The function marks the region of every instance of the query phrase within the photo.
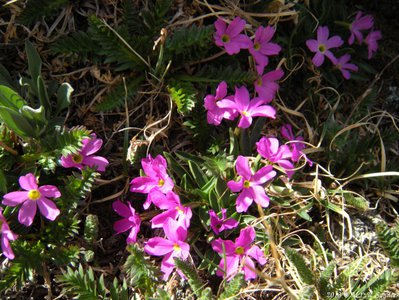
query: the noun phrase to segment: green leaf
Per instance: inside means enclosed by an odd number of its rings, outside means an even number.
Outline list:
[[[179,82],[175,81],[168,84],[168,91],[172,100],[176,104],[178,112],[183,115],[187,115],[192,111],[195,106],[196,102],[197,91],[193,85],[189,82]]]
[[[38,97],[40,101],[41,107],[42,105],[45,109],[46,114],[49,115],[51,111],[51,106],[49,98],[45,84],[40,74],[37,78],[37,85]]]
[[[301,255],[295,250],[287,247],[286,252],[287,256],[289,260],[295,268],[297,271],[302,281],[306,284],[314,284],[315,282],[314,276],[313,273],[308,267],[302,255]]]
[[[1,106],[0,107],[0,119],[2,119],[5,124],[18,135],[22,137],[38,137],[31,123],[26,120],[26,118],[22,117],[21,114],[7,107]]]
[[[5,193],[3,194],[7,193],[7,182],[6,177],[3,171],[1,169],[0,172],[0,192]]]
[[[28,61],[28,65],[29,73],[32,79],[33,83],[38,83],[38,77],[40,76],[41,72],[42,65],[42,61],[38,53],[32,43],[28,40],[26,40],[25,43],[25,50],[27,55]],[[36,91],[37,91],[36,87],[31,87]]]
[[[47,122],[45,114],[45,110],[43,106],[41,106],[37,109],[33,109],[32,107],[25,105],[20,109],[20,114],[24,116],[28,119],[32,121],[32,124],[34,124],[38,125],[43,128]]]
[[[25,100],[16,92],[10,88],[6,86],[2,85],[0,85],[0,106],[8,107],[9,108],[17,112],[23,106],[27,104]]]
[[[57,101],[56,110],[55,114],[58,115],[63,109],[68,108],[71,102],[71,95],[74,90],[70,84],[68,83],[64,83],[59,86],[59,87],[57,91]]]
[[[218,299],[218,300],[229,299],[233,300],[234,299],[239,299],[238,292],[239,294],[240,289],[244,287],[245,285],[244,275],[240,273],[239,273],[230,281],[229,282],[224,284],[224,290],[223,292]]]
[[[188,164],[192,175],[199,187],[202,187],[206,185],[208,181],[208,179],[205,174],[202,170],[198,164],[193,161],[188,161]]]

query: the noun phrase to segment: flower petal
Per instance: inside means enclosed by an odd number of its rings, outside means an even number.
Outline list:
[[[109,161],[105,158],[101,156],[89,156],[83,158],[82,163],[84,165],[86,165],[92,168],[95,167],[97,167],[97,171],[101,172],[105,171],[105,170],[109,163]]]
[[[2,204],[10,206],[16,206],[20,204],[25,201],[29,200],[28,195],[28,191],[14,191],[16,192],[11,192],[7,194],[4,195],[3,198]]]
[[[245,276],[245,280],[249,280],[254,279],[257,277],[255,270],[255,265],[251,258],[247,257],[246,256],[243,260],[243,269]]]
[[[115,212],[119,215],[123,217],[127,218],[131,216],[131,213],[128,206],[119,200],[117,200],[113,202],[112,207]]]
[[[57,198],[61,197],[61,194],[57,187],[52,185],[43,185],[38,188],[39,192],[45,197]]]
[[[22,189],[29,191],[30,190],[34,190],[38,188],[38,186],[36,178],[32,173],[29,173],[24,176],[19,177],[19,183]]]
[[[228,26],[225,33],[231,37],[233,37],[239,34],[244,28],[247,22],[239,17],[236,17]]]
[[[251,178],[252,174],[252,172],[249,166],[249,163],[248,158],[247,158],[243,156],[239,155],[236,161],[236,168],[237,172],[244,180],[248,180]]]
[[[158,256],[162,256],[166,254],[174,251],[173,247],[174,243],[164,238],[159,237],[155,237],[148,240],[144,248],[145,252],[151,255]]]
[[[42,198],[38,200],[37,199],[37,204],[42,215],[46,218],[52,221],[54,221],[60,213],[60,211],[56,206],[54,202],[46,198]]]
[[[239,236],[235,241],[235,246],[238,247],[242,247],[246,250],[245,251],[249,250],[250,246],[253,242],[255,238],[255,231],[253,227],[249,226],[240,231],[240,235]]]
[[[237,198],[236,201],[236,208],[237,212],[245,212],[247,211],[249,206],[252,204],[253,200],[253,196],[251,192],[250,192],[248,188],[247,188],[243,190]]]
[[[116,221],[113,226],[113,227],[117,234],[119,234],[128,230],[134,226],[134,224],[127,219],[123,219]]]
[[[3,254],[9,259],[11,260],[15,258],[15,256],[10,245],[9,241],[6,237],[2,235],[1,238],[1,245]]]
[[[23,205],[21,207],[18,214],[18,221],[22,224],[26,226],[30,226],[33,222],[36,212],[36,202],[34,201],[28,200],[30,201],[25,201]]]

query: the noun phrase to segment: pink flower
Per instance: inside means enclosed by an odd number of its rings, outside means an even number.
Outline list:
[[[46,218],[52,221],[54,221],[60,213],[60,212],[52,200],[47,199],[47,197],[58,198],[62,195],[61,194],[56,186],[48,185],[38,186],[36,178],[32,173],[28,173],[28,174],[19,178],[19,184],[24,191],[17,191],[6,194],[3,198],[2,204],[10,206],[16,206],[22,203],[18,216],[18,221],[26,226],[30,226],[33,222],[34,217],[38,206],[41,214]]]
[[[126,231],[131,230],[127,238],[127,244],[131,244],[136,242],[138,232],[139,232],[141,222],[140,215],[136,214],[135,209],[131,206],[130,202],[127,202],[128,205],[126,205],[119,200],[113,202],[112,207],[116,213],[124,218],[114,223],[114,230],[119,234]]]
[[[142,167],[146,176],[137,177],[132,180],[130,184],[131,184],[130,191],[139,193],[148,194],[153,191],[157,190],[165,194],[173,189],[174,185],[172,180],[167,173],[167,163],[164,157],[160,155],[157,155],[154,160],[150,155],[141,161]],[[147,210],[151,203],[151,195],[149,195],[146,201],[143,206]]]
[[[244,128],[248,128],[252,123],[252,118],[256,116],[260,116],[264,117],[275,118],[276,113],[275,109],[271,106],[267,105],[263,105],[263,99],[257,98],[250,100],[249,91],[244,86],[240,88],[236,88],[234,100],[225,99],[218,101],[219,107],[227,109],[231,109],[238,112],[241,116],[237,127]]]
[[[247,157],[242,156],[238,156],[236,163],[236,170],[240,177],[238,182],[232,180],[227,183],[227,185],[231,191],[236,193],[241,191],[240,195],[237,197],[236,204],[236,208],[237,212],[246,212],[248,208],[252,203],[254,201],[262,207],[267,207],[269,204],[269,197],[266,195],[264,187],[262,185],[271,179],[276,176],[276,172],[274,171],[272,166],[267,166],[263,167],[254,174],[252,172],[249,166],[249,162]]]
[[[349,71],[353,71],[356,72],[358,71],[358,67],[354,64],[350,63],[349,62],[351,58],[352,57],[348,54],[346,54],[341,57],[336,59],[335,58],[334,64],[341,72],[344,78],[348,80],[349,78],[350,80],[351,75]]]
[[[351,33],[351,34],[348,40],[348,44],[350,45],[354,44],[355,36],[359,44],[361,44],[363,40],[363,36],[362,35],[361,30],[367,30],[372,28],[374,23],[373,18],[371,15],[366,15],[362,16],[363,13],[359,10],[356,15],[355,20],[350,24],[349,29]]]
[[[165,195],[158,191],[156,191],[151,193],[152,197],[152,201],[154,205],[161,209],[165,209],[166,211],[152,218],[151,222],[152,224],[151,228],[163,228],[169,218],[174,220],[178,220],[180,224],[184,225],[187,230],[190,225],[190,220],[192,216],[192,212],[190,208],[184,206],[180,203],[180,199],[178,195],[171,191],[170,191]]]
[[[334,36],[329,39],[329,30],[327,26],[319,26],[317,32],[317,40],[311,39],[306,41],[306,44],[309,50],[316,53],[312,60],[313,64],[317,67],[321,66],[324,61],[324,56],[327,56],[332,62],[335,58],[329,49],[340,47],[344,43],[340,36]]]
[[[92,137],[90,138],[83,139],[82,143],[83,145],[81,150],[76,154],[61,157],[61,165],[66,168],[70,168],[74,167],[82,170],[86,166],[93,167],[97,167],[97,171],[105,171],[105,169],[109,163],[107,159],[101,156],[92,155],[96,152],[101,148],[103,142],[102,139],[97,139],[95,134],[92,134]]]
[[[279,88],[279,84],[276,81],[281,79],[284,75],[284,72],[280,69],[266,73],[261,77],[257,78],[259,79],[255,82],[255,89],[258,94],[258,97],[264,100],[265,103],[268,103],[272,101],[276,94]]]
[[[225,98],[229,99],[232,96],[227,97],[227,84],[223,80],[218,86],[216,90],[216,95],[207,95],[204,100],[204,106],[207,111],[207,122],[216,126],[220,124],[223,118],[227,119],[232,120],[237,116],[231,109],[223,109],[218,106],[218,101]]]
[[[241,230],[239,237],[234,241],[218,239],[212,242],[212,248],[223,257],[222,258],[219,264],[219,268],[216,274],[219,276],[225,276],[227,280],[231,280],[239,271],[241,267],[245,275],[245,280],[255,279],[257,276],[255,271],[255,262],[251,259],[255,259],[259,264],[264,265],[267,261],[263,252],[259,247],[253,244],[255,237],[255,230],[251,226]]]
[[[269,26],[265,27],[259,26],[255,33],[255,38],[253,42],[249,47],[249,51],[253,57],[257,65],[257,70],[259,74],[262,74],[265,66],[267,66],[269,61],[268,56],[278,55],[282,48],[277,44],[269,42],[273,37],[275,30],[273,27]]]
[[[381,31],[371,31],[367,36],[366,35],[365,42],[368,47],[368,59],[371,59],[374,54],[377,50],[378,49],[378,45],[377,41],[381,39],[382,37]]]
[[[279,146],[279,142],[277,138],[269,138],[263,137],[256,143],[257,147],[257,152],[264,158],[273,163],[277,163],[280,167],[284,169],[288,176],[291,177],[294,173],[293,169],[295,168],[293,164],[289,159],[292,159],[292,154],[288,146],[286,145]]]
[[[245,20],[238,17],[236,17],[228,26],[225,21],[219,18],[215,23],[216,31],[214,35],[215,43],[217,46],[224,47],[226,51],[229,55],[237,54],[242,49],[248,49],[251,43],[250,38],[244,34],[240,34],[244,28],[246,24]]]
[[[210,225],[214,232],[215,232],[216,235],[225,230],[232,229],[238,226],[238,221],[232,218],[226,219],[226,211],[228,211],[224,208],[221,209],[222,214],[222,218],[218,218],[220,217],[212,210],[209,210],[210,220]]]
[[[144,248],[145,252],[151,255],[158,256],[164,256],[163,261],[162,259],[161,269],[164,274],[164,280],[167,280],[169,276],[173,270],[175,266],[174,261],[174,257],[177,257],[183,260],[187,259],[189,255],[189,244],[185,242],[187,235],[187,229],[178,222],[172,219],[168,219],[164,227],[166,238],[156,237],[149,239]]]
[[[1,245],[3,253],[7,258],[11,260],[15,257],[9,242],[10,240],[12,241],[16,240],[18,236],[11,231],[8,224],[6,219],[5,218],[2,213],[2,209],[0,206],[0,214],[1,234]]]
[[[311,166],[313,165],[313,162],[307,158],[306,154],[305,154],[301,151],[306,147],[304,143],[301,141],[303,141],[303,137],[301,136],[295,137],[292,130],[292,126],[289,124],[285,124],[281,129],[281,133],[283,137],[289,141],[296,141],[289,144],[291,151],[292,155],[291,159],[293,162],[297,162],[301,157],[304,157],[305,161]]]

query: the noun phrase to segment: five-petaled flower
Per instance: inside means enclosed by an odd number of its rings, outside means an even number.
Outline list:
[[[216,214],[214,210],[209,210],[210,220],[210,225],[216,235],[225,230],[236,228],[238,225],[238,221],[234,220],[236,219],[230,218],[226,219],[226,213],[227,209],[226,208],[222,208],[221,210],[222,216],[221,218]]]
[[[255,279],[257,275],[255,271],[255,262],[251,259],[255,259],[259,264],[264,265],[267,261],[264,254],[260,248],[253,244],[255,237],[255,230],[251,227],[246,227],[240,231],[240,235],[235,241],[218,239],[212,242],[212,248],[222,256],[217,273],[218,276],[225,276],[227,280],[231,280],[240,270],[240,265],[245,275],[245,280]]]
[[[291,124],[286,124],[282,126],[281,131],[282,136],[289,141],[290,141],[289,146],[291,150],[292,155],[291,159],[293,162],[297,162],[302,156],[311,167],[314,163],[310,160],[309,160],[305,153],[301,151],[306,147],[303,141],[305,139],[301,136],[297,136],[296,138],[293,132]]]
[[[359,10],[355,17],[355,20],[349,25],[349,29],[351,34],[348,40],[348,44],[351,45],[354,43],[355,37],[359,44],[361,44],[363,40],[363,36],[361,32],[361,30],[367,30],[372,28],[374,23],[373,18],[371,15],[361,15],[364,14],[360,11]]]
[[[225,21],[220,18],[214,23],[216,30],[214,37],[216,46],[224,47],[226,51],[229,55],[237,54],[242,49],[247,49],[251,46],[251,41],[249,37],[241,33],[244,28],[246,24],[245,20],[238,17],[236,17],[228,26]]]
[[[378,47],[378,39],[379,41],[382,37],[381,31],[371,31],[366,37],[364,42],[368,47],[368,59],[371,59],[375,52],[377,51]]]
[[[261,26],[257,28],[255,33],[255,37],[253,42],[249,48],[249,52],[253,57],[257,66],[257,70],[258,74],[262,74],[265,66],[267,66],[269,61],[268,56],[278,55],[281,50],[281,48],[278,44],[270,42],[273,37],[275,30],[273,27],[269,26],[265,27]]]
[[[220,125],[223,118],[231,120],[235,118],[237,114],[231,109],[223,109],[218,106],[218,101],[226,98],[228,99],[232,97],[227,95],[227,83],[223,81],[218,86],[216,90],[216,95],[207,95],[204,99],[204,106],[207,111],[207,123],[215,125]]]
[[[290,178],[294,173],[293,169],[295,168],[293,164],[290,160],[292,158],[292,154],[289,147],[285,145],[280,146],[277,138],[272,137],[270,138],[262,137],[256,144],[257,148],[257,152],[264,158],[271,162],[279,165],[287,174]]]
[[[138,232],[140,228],[141,220],[140,216],[136,213],[135,209],[131,206],[130,202],[127,202],[128,205],[124,204],[119,200],[113,202],[112,206],[115,212],[124,218],[114,223],[114,230],[119,234],[126,231],[131,230],[127,238],[127,244],[131,244],[136,242]]]
[[[358,67],[354,64],[349,62],[351,58],[352,57],[348,54],[346,54],[339,58],[336,58],[333,63],[334,63],[335,67],[340,70],[344,78],[348,80],[351,76],[351,74],[349,71],[357,72],[358,71]]]
[[[165,194],[173,189],[174,183],[167,173],[167,163],[164,157],[158,154],[154,159],[149,154],[148,157],[141,160],[142,167],[146,176],[137,177],[132,180],[130,184],[131,184],[130,191],[145,194],[149,194],[146,201],[143,205],[145,209],[148,209],[151,204],[151,191],[159,191]]]
[[[272,166],[267,166],[263,167],[253,174],[249,166],[249,162],[248,158],[240,155],[237,159],[236,164],[236,168],[237,172],[240,177],[238,181],[230,180],[227,185],[231,191],[236,193],[242,191],[239,195],[236,200],[236,208],[237,212],[246,212],[248,208],[252,203],[254,201],[262,207],[268,207],[270,199],[266,194],[263,185],[265,183],[271,179],[276,176],[276,172],[274,171]]]
[[[18,215],[18,219],[20,223],[26,226],[30,226],[33,222],[34,217],[38,206],[41,213],[44,217],[52,221],[54,221],[60,213],[59,209],[56,206],[53,201],[49,200],[48,197],[57,198],[61,196],[58,188],[52,185],[44,185],[39,187],[36,178],[32,173],[28,173],[28,174],[19,178],[19,184],[24,191],[17,191],[8,193],[3,196],[2,204],[10,206],[15,206],[22,204]]]
[[[332,62],[335,58],[333,54],[330,49],[339,47],[343,44],[343,40],[338,35],[329,38],[329,30],[327,26],[319,26],[317,30],[317,40],[311,39],[306,41],[306,44],[309,50],[316,53],[313,58],[312,61],[315,66],[318,67],[322,65],[324,61],[324,56],[327,56]]]
[[[152,203],[157,207],[166,210],[151,219],[152,228],[163,228],[167,222],[168,218],[172,218],[173,220],[177,220],[184,225],[186,229],[190,226],[190,220],[192,216],[192,212],[190,208],[181,204],[179,196],[172,191],[170,191],[165,195],[158,191],[155,191],[151,193],[152,198],[151,199]]]
[[[148,240],[144,248],[145,252],[151,255],[158,256],[164,256],[161,265],[161,269],[164,274],[164,280],[167,280],[169,276],[175,267],[174,258],[177,257],[183,260],[187,259],[189,255],[189,251],[190,247],[189,244],[185,242],[187,235],[187,230],[183,224],[170,218],[165,222],[164,229],[163,227],[166,237],[167,238],[158,237],[154,237]]]
[[[260,98],[255,98],[251,100],[247,87],[243,86],[236,89],[234,100],[226,99],[220,100],[218,103],[219,107],[236,111],[240,114],[240,119],[238,125],[239,128],[248,128],[252,123],[253,117],[259,116],[271,118],[275,119],[276,111],[273,107],[268,105],[264,105],[264,100]]]
[[[280,80],[284,75],[284,73],[281,69],[277,69],[277,70],[272,71],[265,74],[257,79],[254,84],[256,92],[258,93],[258,97],[263,100],[264,100],[264,103],[268,103],[272,101],[276,94],[276,93],[279,89],[279,85],[276,81]]]
[[[1,246],[3,254],[9,259],[14,259],[14,254],[10,245],[10,240],[13,241],[17,239],[17,235],[12,232],[5,218],[2,213],[2,209],[0,206],[0,225],[1,235],[0,240],[1,238]]]
[[[70,168],[74,167],[82,170],[85,166],[92,167],[96,167],[98,171],[105,171],[105,169],[109,163],[107,159],[101,156],[97,156],[93,155],[95,153],[100,150],[103,142],[102,139],[98,139],[95,134],[92,134],[91,138],[87,138],[83,139],[82,143],[83,145],[81,149],[78,153],[74,154],[69,154],[71,155],[61,157],[61,165],[66,168]]]

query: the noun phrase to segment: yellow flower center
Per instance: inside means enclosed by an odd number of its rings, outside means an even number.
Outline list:
[[[180,252],[181,251],[181,247],[177,244],[175,243],[173,247],[174,251],[176,252]]]
[[[339,69],[343,68],[342,67],[342,65],[340,64],[338,64],[335,66]]]
[[[318,48],[318,50],[322,53],[324,53],[326,50],[326,46],[324,44],[320,44]]]
[[[245,180],[243,184],[244,186],[244,188],[249,188],[251,184],[250,185],[250,181],[246,180]]]
[[[74,163],[79,164],[82,162],[83,158],[84,157],[80,154],[74,154],[73,156],[72,154],[72,159]]]
[[[257,84],[258,86],[262,86],[262,78],[258,78],[257,80]]]
[[[223,34],[221,38],[221,40],[225,43],[229,42],[230,41],[230,37],[228,35],[224,34]]]
[[[241,111],[241,114],[245,116],[248,116],[249,115],[248,111]]]
[[[258,51],[260,48],[260,44],[257,42],[255,42],[253,47],[254,49],[254,50]]]
[[[161,187],[165,184],[163,183],[165,183],[163,179],[160,179],[158,182],[158,186]]]
[[[236,248],[235,251],[236,254],[241,255],[244,253],[244,248],[240,246]]]
[[[31,200],[36,200],[40,198],[41,197],[41,193],[37,190],[29,190],[28,194],[28,198]]]
[[[175,207],[178,212],[180,215],[184,213],[184,211],[179,208],[181,207],[177,206]]]

